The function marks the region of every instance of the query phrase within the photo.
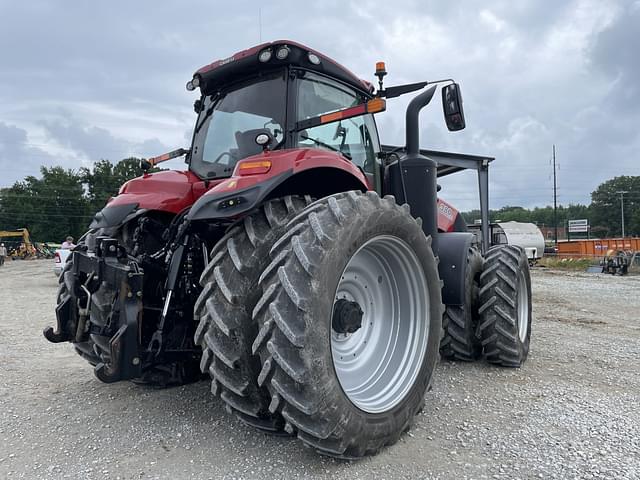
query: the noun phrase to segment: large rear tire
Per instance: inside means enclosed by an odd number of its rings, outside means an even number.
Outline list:
[[[465,305],[447,305],[443,317],[443,325],[444,335],[441,341],[440,348],[441,355],[446,359],[471,362],[476,360],[481,356],[482,346],[477,332],[478,322],[478,302],[479,280],[483,265],[483,259],[481,254],[477,249],[472,247],[467,254],[467,262],[465,278]]]
[[[383,199],[373,192],[348,192],[319,199],[288,223],[286,233],[271,249],[272,262],[259,279],[264,293],[254,310],[254,317],[261,327],[253,347],[263,363],[258,382],[268,388],[271,395],[270,412],[281,413],[286,422],[285,429],[321,453],[342,458],[355,458],[375,453],[384,446],[395,443],[403,432],[407,430],[421,407],[438,358],[442,311],[440,286],[436,260],[420,225],[409,213],[408,206],[399,207],[391,196]]]
[[[532,318],[531,285],[529,266],[527,257],[523,249],[509,245],[497,245],[488,250],[480,280],[481,284],[479,313],[480,317],[479,330],[487,362],[506,367],[520,367],[525,361],[528,355],[530,342]]]
[[[196,303],[194,311],[199,322],[194,341],[201,346],[203,351],[200,367],[203,373],[209,373],[212,379],[212,392],[225,402],[229,410],[245,422],[263,430],[276,433],[282,431],[284,422],[279,414],[272,414],[268,409],[270,398],[268,392],[256,383],[261,367],[259,358],[252,353],[251,346],[259,329],[251,317],[251,313],[262,292],[257,285],[260,274],[270,261],[269,249],[282,233],[287,221],[300,211],[310,202],[310,198],[288,196],[268,201],[253,213],[248,215],[234,225],[212,250],[211,259],[201,278],[202,291]]]

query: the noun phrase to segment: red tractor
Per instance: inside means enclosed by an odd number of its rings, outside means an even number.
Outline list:
[[[531,287],[526,254],[514,246],[489,247],[485,228],[483,244],[469,231],[455,208],[437,198],[437,177],[471,166],[479,172],[484,222],[487,226],[487,169],[490,158],[419,150],[419,113],[442,85],[443,112],[449,131],[465,128],[459,85],[450,80],[384,87],[385,64],[377,64],[378,89],[317,51],[288,40],[259,45],[199,69],[186,86],[201,93],[194,106],[197,116],[191,148],[144,161],[143,169],[184,154],[189,170],[148,173],[126,183],[95,218],[60,276],[56,326],[43,332],[50,342],[72,342],[78,353],[94,366],[95,375],[104,382],[130,380],[167,385],[197,380],[203,373],[211,376],[212,390],[242,420],[267,432],[288,432],[322,453],[344,458],[366,456],[399,439],[421,407],[440,353],[450,359],[476,360],[483,352],[488,361],[505,366],[520,366],[527,358],[531,323]],[[385,100],[427,88],[410,102],[406,114],[406,147],[381,146],[373,114],[385,110]]]

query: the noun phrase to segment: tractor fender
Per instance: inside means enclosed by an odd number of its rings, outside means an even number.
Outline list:
[[[365,191],[369,189],[367,178],[358,167],[332,152],[326,152],[315,149],[296,149],[282,152],[274,152],[253,156],[239,162],[235,168],[234,175],[216,185],[194,203],[187,215],[187,221],[226,219],[234,219],[252,210],[268,199],[288,195],[309,195],[315,198],[321,198],[328,195],[350,190]],[[243,175],[238,174],[245,162],[251,163],[258,161],[269,161],[273,166],[267,174]]]
[[[139,203],[130,203],[132,204],[108,205],[98,212],[95,215],[90,225],[90,229],[106,228],[117,227],[141,215],[147,211],[147,209],[138,209]]]
[[[231,180],[221,183],[219,192],[212,192],[199,198],[191,208],[186,218],[190,221],[219,219],[239,216],[253,209],[265,200],[268,196],[270,192],[287,179],[293,175],[293,170],[289,170],[264,180],[247,188],[233,189],[238,184]]]
[[[455,305],[459,306],[465,304],[465,282],[467,266],[467,258],[469,249],[472,245],[474,240],[474,234],[466,232],[451,232],[449,233],[439,233],[439,269],[440,277],[443,282],[442,295],[443,303],[447,305]]]

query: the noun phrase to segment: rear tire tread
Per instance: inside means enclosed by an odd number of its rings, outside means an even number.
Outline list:
[[[390,415],[380,420],[378,434],[368,436],[363,430],[356,433],[346,431],[347,416],[353,415],[348,410],[340,414],[329,410],[327,398],[338,394],[339,387],[336,382],[318,376],[314,364],[321,359],[310,358],[310,351],[304,347],[318,340],[309,332],[304,316],[310,309],[310,304],[315,291],[309,287],[316,271],[312,266],[321,264],[332,244],[329,240],[336,238],[340,228],[347,220],[357,217],[360,209],[374,207],[379,215],[407,215],[406,210],[396,204],[392,197],[379,198],[376,193],[345,192],[316,201],[288,223],[287,232],[273,247],[270,253],[272,261],[265,269],[260,279],[261,288],[269,298],[260,300],[253,316],[261,327],[252,349],[259,354],[263,364],[261,379],[268,387],[272,400],[270,408],[279,412],[303,443],[322,454],[345,459],[352,459],[375,453],[385,446],[396,442],[402,432],[408,430],[422,401],[397,415]],[[436,307],[440,313],[441,304]]]
[[[287,221],[312,201],[309,197],[288,196],[267,201],[256,210],[237,222],[215,246],[210,255],[211,261],[201,276],[202,292],[197,302],[196,316],[199,321],[195,342],[203,348],[203,354],[211,361],[201,365],[203,373],[208,372],[212,378],[212,392],[224,402],[229,410],[244,422],[267,432],[281,432],[284,427],[284,421],[279,413],[269,412],[270,396],[257,382],[261,369],[259,358],[252,353],[251,347],[259,331],[251,316],[261,293],[257,286],[258,278],[269,258],[268,253]]]
[[[480,311],[479,331],[487,361],[494,364],[505,367],[520,367],[525,361],[528,355],[531,330],[531,291],[528,260],[522,248],[510,245],[498,245],[493,247],[487,252],[482,273],[480,277],[481,284],[480,293]],[[519,270],[525,270],[525,277],[528,283],[527,288],[529,310],[527,314],[528,329],[526,340],[522,341],[519,336],[518,323],[518,307],[517,302],[518,274]]]

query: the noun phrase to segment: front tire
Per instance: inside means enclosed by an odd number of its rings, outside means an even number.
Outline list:
[[[483,269],[480,279],[480,323],[479,330],[487,362],[506,367],[521,367],[528,356],[531,332],[532,316],[531,291],[531,283],[528,259],[523,249],[510,245],[497,245],[487,251]]]
[[[287,221],[312,201],[309,197],[288,196],[283,198],[267,201],[255,211],[236,223],[211,251],[211,260],[201,277],[202,291],[195,305],[194,312],[199,322],[195,335],[195,342],[202,347],[201,371],[212,378],[212,393],[222,399],[230,410],[246,423],[268,432],[277,433],[282,431],[284,422],[279,414],[272,414],[268,409],[270,398],[266,389],[258,387],[257,380],[261,367],[259,358],[252,353],[251,346],[259,329],[251,317],[251,313],[261,294],[257,284],[260,274],[269,262],[269,249],[282,233]]]
[[[428,239],[406,206],[398,206],[392,196],[382,199],[375,193],[346,192],[318,200],[289,222],[286,233],[271,250],[273,261],[262,274],[260,282],[264,292],[253,313],[261,327],[253,346],[263,365],[258,381],[269,389],[271,396],[270,412],[281,413],[286,422],[285,429],[321,453],[342,458],[355,458],[375,453],[384,446],[395,443],[403,432],[407,430],[424,402],[424,396],[437,363],[442,311],[440,286],[436,261]]]

